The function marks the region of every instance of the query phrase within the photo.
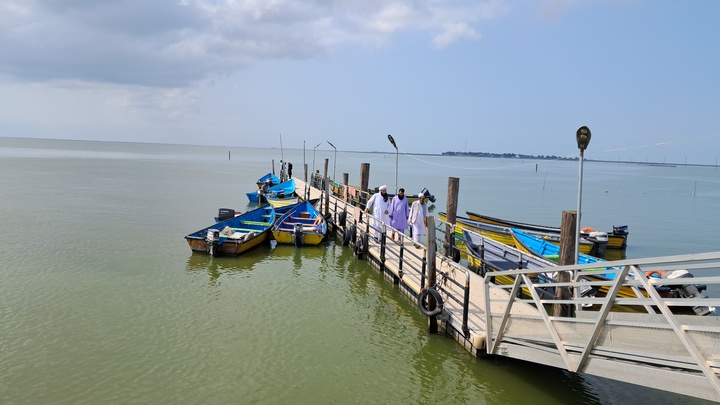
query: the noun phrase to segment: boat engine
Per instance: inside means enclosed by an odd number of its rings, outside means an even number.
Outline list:
[[[222,221],[235,217],[235,211],[234,209],[224,208],[220,208],[218,212],[218,221]]]
[[[708,298],[700,292],[705,290],[708,286],[687,283],[689,284],[684,284],[670,285],[671,291],[671,297],[676,298]],[[692,274],[686,270],[674,270],[666,273],[665,276],[668,279],[680,279],[693,278]],[[715,307],[711,306],[693,306],[692,309],[697,315],[704,316],[715,312]]]
[[[586,234],[582,236],[593,244],[593,256],[600,258],[604,258],[606,249],[608,242],[608,234],[605,232],[593,231]]]
[[[301,246],[304,242],[304,237],[303,224],[301,223],[295,223],[292,238],[292,243],[296,245],[297,246]]]
[[[209,254],[214,257],[218,254],[218,242],[220,238],[220,231],[217,229],[208,229],[206,237],[209,249]]]

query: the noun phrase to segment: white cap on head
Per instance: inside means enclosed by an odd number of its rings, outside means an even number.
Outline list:
[[[381,191],[385,190],[385,191],[387,190],[387,186],[385,185],[383,185],[379,187],[380,192]]]

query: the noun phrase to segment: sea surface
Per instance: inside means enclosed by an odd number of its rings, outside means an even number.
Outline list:
[[[293,162],[294,176],[303,178],[303,162],[310,171],[321,170],[340,180],[348,172],[351,184],[359,184],[360,164],[370,163],[370,186],[402,187],[414,194],[424,187],[437,197],[433,212],[445,211],[449,176],[460,178],[459,216],[468,210],[493,216],[549,225],[559,225],[562,211],[578,208],[578,162],[533,161],[396,154],[335,151],[327,146],[315,149],[253,149],[152,144],[0,138],[0,404],[399,404],[422,403],[485,404],[546,404],[705,403],[694,399],[618,382],[503,358],[475,359],[445,334],[428,334],[426,321],[413,304],[364,261],[358,261],[335,239],[318,247],[263,246],[237,258],[215,258],[191,253],[183,237],[212,223],[219,208],[250,209],[244,193],[256,189],[255,181],[283,160]],[[628,258],[676,255],[720,250],[717,244],[720,171],[713,167],[584,162],[581,226],[608,232],[616,224],[630,227]]]

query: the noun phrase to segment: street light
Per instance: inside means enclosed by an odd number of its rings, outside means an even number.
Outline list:
[[[320,143],[316,145],[313,150],[313,161],[311,179],[313,179],[312,182],[313,184],[317,181],[315,175],[315,171],[314,167],[315,161],[315,153],[316,149],[323,143]]]
[[[582,189],[583,167],[584,150],[588,147],[591,137],[591,132],[587,126],[581,126],[576,133],[576,137],[577,145],[580,151],[579,164],[578,188],[577,211],[575,241],[575,264],[579,264],[579,244],[581,225],[581,211]]]
[[[395,181],[395,192],[397,195],[398,189],[398,148],[396,144],[392,135],[388,134],[388,138],[391,143],[396,150],[396,160]]]
[[[333,181],[337,182],[337,180],[335,176],[336,162],[337,150],[335,146],[329,141],[326,142],[334,149],[334,155],[333,174]]]

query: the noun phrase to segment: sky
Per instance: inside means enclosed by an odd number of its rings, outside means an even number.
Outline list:
[[[575,131],[585,124],[593,134],[584,158],[717,165],[720,147],[720,0],[611,0],[0,0],[0,136],[210,145],[236,147],[278,147],[295,148],[331,141],[339,150],[396,152],[386,135],[392,134],[401,153],[483,152],[578,157]]]

